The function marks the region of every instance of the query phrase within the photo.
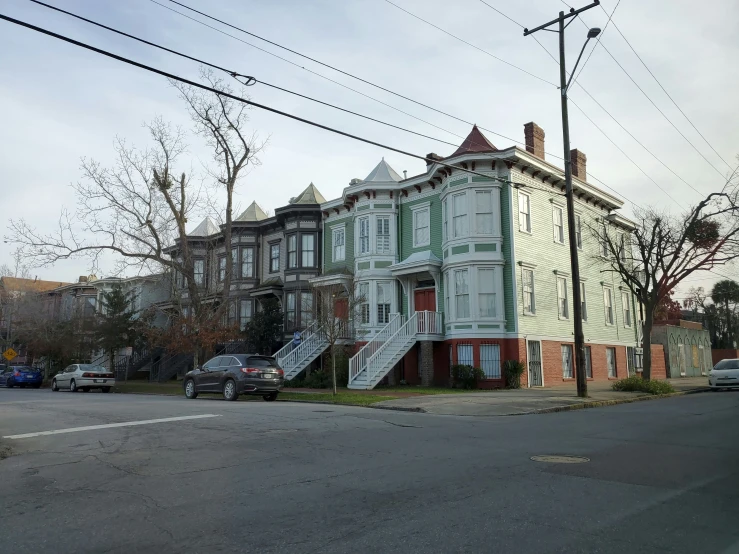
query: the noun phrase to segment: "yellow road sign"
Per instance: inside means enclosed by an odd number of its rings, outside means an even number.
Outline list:
[[[8,348],[3,354],[4,357],[9,361],[16,357],[18,355],[16,351],[11,348]]]

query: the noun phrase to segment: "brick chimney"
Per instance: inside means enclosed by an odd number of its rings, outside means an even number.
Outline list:
[[[531,153],[540,158],[545,160],[545,134],[543,129],[533,122],[524,124],[524,130],[526,150]]]
[[[576,149],[572,149],[570,153],[570,158],[572,166],[572,175],[578,178],[583,181],[587,181],[586,168],[587,160],[586,155],[582,152]]]

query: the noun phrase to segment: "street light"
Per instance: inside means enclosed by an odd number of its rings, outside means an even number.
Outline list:
[[[585,361],[585,349],[582,319],[582,310],[579,261],[577,246],[577,239],[572,181],[572,167],[570,146],[567,91],[586,46],[590,39],[597,37],[601,33],[599,28],[589,28],[586,41],[582,48],[568,82],[565,61],[565,19],[576,17],[582,12],[599,5],[600,0],[594,0],[593,3],[577,10],[573,8],[567,15],[564,11],[559,12],[559,17],[531,30],[524,28],[524,37],[539,30],[547,30],[559,33],[560,75],[560,84],[565,174],[568,231],[572,279],[575,357],[577,392],[579,397],[587,397],[587,383]],[[559,30],[555,31],[546,28],[556,23]]]

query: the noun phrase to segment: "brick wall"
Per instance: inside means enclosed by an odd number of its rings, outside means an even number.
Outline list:
[[[728,359],[739,358],[739,350],[735,349],[712,349],[711,353],[712,355],[712,361],[713,365],[714,365],[723,359]]]
[[[651,375],[651,379],[665,379],[667,374],[666,369],[666,361],[663,344],[652,344],[651,347],[652,360]]]

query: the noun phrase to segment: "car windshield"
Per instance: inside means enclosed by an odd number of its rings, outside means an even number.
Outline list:
[[[274,358],[270,357],[262,356],[251,356],[246,359],[246,364],[248,367],[265,368],[277,368],[278,366]]]
[[[86,372],[91,372],[104,373],[108,371],[104,368],[104,367],[96,365],[88,364],[80,364],[79,369]]]
[[[718,370],[739,369],[739,359],[726,359],[728,360],[723,360],[717,363],[714,369]]]

